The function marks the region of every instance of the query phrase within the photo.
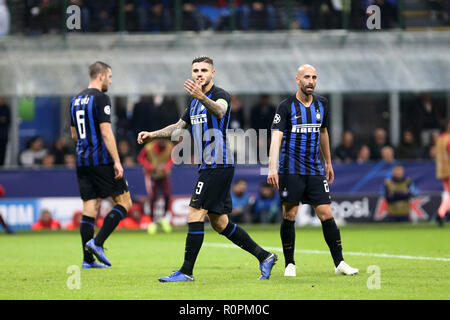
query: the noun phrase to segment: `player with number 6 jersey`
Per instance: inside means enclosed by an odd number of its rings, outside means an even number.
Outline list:
[[[325,98],[313,94],[316,85],[317,75],[315,68],[309,65],[303,65],[298,70],[296,80],[298,88],[296,94],[282,101],[278,107],[272,125],[272,136],[269,157],[269,171],[267,182],[275,188],[279,189],[283,212],[283,220],[281,225],[280,232],[285,260],[285,276],[296,276],[296,268],[294,259],[295,243],[295,222],[300,203],[306,203],[312,205],[322,224],[323,233],[334,262],[336,274],[355,275],[359,270],[351,267],[343,260],[340,232],[334,220],[330,206],[331,200],[329,186],[334,179],[327,126],[328,126],[328,104]],[[319,155],[323,157],[325,164],[325,173],[321,163]]]
[[[110,124],[111,104],[109,97],[105,93],[112,82],[112,70],[110,66],[99,61],[89,66],[89,74],[90,80],[89,87],[78,94],[72,99],[70,107],[72,137],[77,143],[77,166],[76,171],[80,194],[83,201],[83,214],[80,229],[82,241],[83,259],[82,268],[88,269],[93,268],[104,268],[112,265],[104,253],[103,244],[119,223],[125,217],[132,204],[131,197],[119,157],[115,139]],[[106,216],[103,225],[94,239],[94,227],[100,203],[100,198],[106,198],[111,196],[116,205]],[[101,263],[95,261],[94,256],[98,259]]]

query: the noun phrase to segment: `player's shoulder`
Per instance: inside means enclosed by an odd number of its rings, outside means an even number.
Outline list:
[[[277,109],[286,108],[289,110],[291,109],[291,105],[293,102],[295,98],[295,95],[291,95],[280,102]]]
[[[222,88],[215,85],[214,86],[212,90],[212,98],[214,99],[215,97],[220,98],[225,98],[228,100],[229,100],[231,96],[229,92]]]
[[[320,102],[326,106],[328,106],[328,99],[326,97],[319,95],[315,94],[313,95],[314,99],[315,99]]]

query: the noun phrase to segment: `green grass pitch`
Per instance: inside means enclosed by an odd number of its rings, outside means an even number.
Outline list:
[[[439,228],[428,223],[413,225],[408,224],[392,225],[382,224],[341,226],[341,234],[345,260],[352,266],[360,269],[358,276],[337,276],[320,227],[302,227],[296,229],[296,248],[297,278],[284,278],[284,262],[279,235],[279,225],[254,226],[243,226],[259,245],[275,251],[280,256],[268,281],[257,281],[260,274],[258,261],[252,256],[234,245],[224,237],[214,232],[210,227],[206,227],[205,238],[194,271],[195,281],[186,283],[159,283],[158,277],[167,275],[181,266],[184,254],[184,245],[187,229],[183,227],[177,228],[170,234],[159,233],[150,235],[143,231],[115,231],[105,244],[106,253],[113,265],[111,269],[79,270],[80,289],[68,289],[68,279],[77,273],[68,273],[72,265],[81,266],[81,240],[78,232],[23,232],[10,236],[0,233],[0,300],[27,299],[88,299],[213,300],[277,300],[324,299],[450,299],[450,227]],[[367,272],[369,265],[379,269],[379,288],[369,288],[377,274]]]

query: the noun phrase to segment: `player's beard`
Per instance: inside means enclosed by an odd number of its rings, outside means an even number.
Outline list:
[[[305,86],[301,86],[301,91],[307,96],[308,96],[314,93],[314,87],[313,87],[311,92],[307,92],[307,87]]]
[[[102,86],[102,92],[107,92],[109,88],[108,84],[107,83],[103,83]]]

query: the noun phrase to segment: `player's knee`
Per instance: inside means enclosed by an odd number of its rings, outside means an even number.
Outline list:
[[[126,209],[127,213],[131,208],[132,206],[132,202],[131,198],[124,198],[126,199],[122,199],[116,203],[122,206]]]
[[[283,212],[283,218],[287,220],[293,221],[297,220],[296,219],[297,212],[289,211],[285,212]]]

